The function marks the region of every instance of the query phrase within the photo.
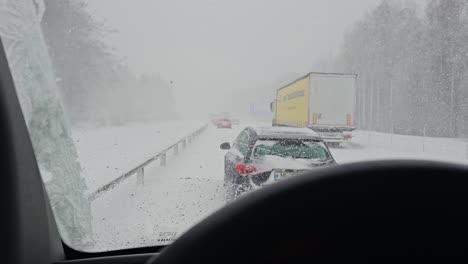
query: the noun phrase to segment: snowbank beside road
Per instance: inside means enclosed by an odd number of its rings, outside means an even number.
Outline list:
[[[184,120],[186,121],[167,121],[158,123],[140,124],[133,124],[125,126],[98,128],[77,128],[72,131],[74,141],[82,168],[82,174],[86,181],[89,194],[103,185],[118,177],[151,156],[168,147],[176,142],[204,125],[206,121]]]
[[[402,156],[427,159],[431,159],[447,161],[461,162],[465,163],[468,162],[468,143],[461,140],[446,138],[440,138],[404,135],[392,134],[364,131],[355,131],[352,142],[368,148],[379,149],[384,149],[388,152],[392,152],[397,158]]]

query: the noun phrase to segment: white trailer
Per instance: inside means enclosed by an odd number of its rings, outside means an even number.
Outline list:
[[[273,121],[273,125],[284,126],[309,127],[320,134],[325,141],[331,145],[338,145],[352,137],[351,131],[355,130],[356,86],[357,74],[329,73],[308,73],[308,74],[277,90],[276,101],[271,105],[274,107],[275,117]]]

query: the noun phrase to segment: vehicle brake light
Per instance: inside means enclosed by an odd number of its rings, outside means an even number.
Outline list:
[[[254,167],[243,163],[237,163],[235,167],[236,172],[241,176],[247,176],[252,173],[257,171],[258,170]]]

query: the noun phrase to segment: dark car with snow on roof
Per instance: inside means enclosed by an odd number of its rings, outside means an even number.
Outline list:
[[[305,128],[277,127],[246,127],[239,135],[231,146],[228,142],[221,144],[221,149],[229,149],[225,156],[225,173],[224,184],[226,188],[226,201],[232,201],[240,195],[248,191],[260,188],[265,185],[274,183],[281,180],[297,175],[317,167],[328,166],[336,164],[328,148],[319,135],[311,129]]]

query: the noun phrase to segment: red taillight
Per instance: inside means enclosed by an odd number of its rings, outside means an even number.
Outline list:
[[[235,167],[237,173],[242,176],[247,176],[252,173],[257,171],[258,170],[254,167],[243,163],[237,163]]]
[[[351,139],[352,138],[352,134],[345,134],[343,135],[345,139]]]

